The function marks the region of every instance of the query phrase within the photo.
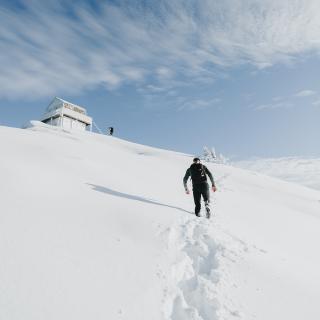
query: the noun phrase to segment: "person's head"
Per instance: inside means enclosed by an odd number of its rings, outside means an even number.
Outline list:
[[[196,156],[193,160],[193,163],[198,164],[196,163],[200,163],[200,159],[197,157]]]

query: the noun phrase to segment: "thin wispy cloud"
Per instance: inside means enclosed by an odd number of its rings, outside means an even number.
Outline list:
[[[284,100],[287,98],[280,96],[279,96],[272,98],[272,101],[277,102],[279,102]]]
[[[197,81],[209,81],[216,76],[215,67],[226,68],[242,64],[254,65],[257,69],[271,66],[277,63],[294,63],[301,53],[318,53],[320,49],[320,4],[318,0],[265,0],[225,0],[213,1],[209,0],[195,1],[170,0],[142,2],[133,0],[129,1],[97,2],[93,7],[80,0],[76,5],[61,1],[28,1],[24,0],[19,8],[0,6],[0,97],[35,97],[52,95],[60,92],[72,94],[100,86],[112,89],[129,82],[155,85],[181,78],[186,82]]]
[[[315,91],[311,90],[304,90],[302,91],[301,91],[295,94],[295,97],[301,97],[299,98],[314,96],[312,95],[318,94]]]
[[[277,109],[289,109],[293,107],[294,105],[293,103],[289,102],[280,102],[276,103],[262,104],[255,107],[254,106],[254,110],[259,111]]]
[[[201,99],[195,99],[181,102],[180,105],[178,109],[179,111],[190,110],[188,111],[201,110],[206,109],[212,107],[216,107],[221,101],[221,99],[219,98],[215,98],[211,99],[207,99],[209,100]]]
[[[301,104],[304,100],[301,98],[313,97],[317,95],[317,92],[312,90],[302,90],[294,94],[287,96],[278,96],[271,98],[272,102],[255,106],[253,108],[254,110],[259,111],[274,109],[290,109],[295,106]],[[320,101],[317,100],[312,103],[312,105],[320,105]]]

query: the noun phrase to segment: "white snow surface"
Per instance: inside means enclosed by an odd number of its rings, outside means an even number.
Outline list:
[[[320,190],[320,158],[316,158],[288,157],[284,157],[280,158],[259,158],[253,159],[234,162],[233,165],[238,167],[257,172],[271,176],[276,177],[283,180],[301,184],[308,187]]]
[[[0,161],[1,179],[0,188],[1,200],[0,223],[0,319],[9,320],[78,319],[191,320],[246,319],[271,320],[320,319],[319,299],[320,295],[320,192],[302,186],[226,165],[207,164],[215,178],[218,191],[211,195],[214,215],[210,220],[193,216],[193,196],[184,194],[182,178],[191,161],[191,156],[132,143],[114,137],[85,132],[70,132],[33,121],[28,129],[0,127],[1,156]]]

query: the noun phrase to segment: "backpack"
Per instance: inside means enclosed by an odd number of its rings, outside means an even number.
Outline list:
[[[193,184],[201,183],[207,181],[206,173],[205,172],[205,167],[203,166],[204,165],[199,163],[197,164],[192,164],[190,167],[190,171],[191,177]]]

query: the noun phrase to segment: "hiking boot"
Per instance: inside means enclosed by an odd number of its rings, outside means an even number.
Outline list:
[[[211,215],[211,212],[209,202],[206,202],[205,205],[206,213],[206,217],[209,219]]]

